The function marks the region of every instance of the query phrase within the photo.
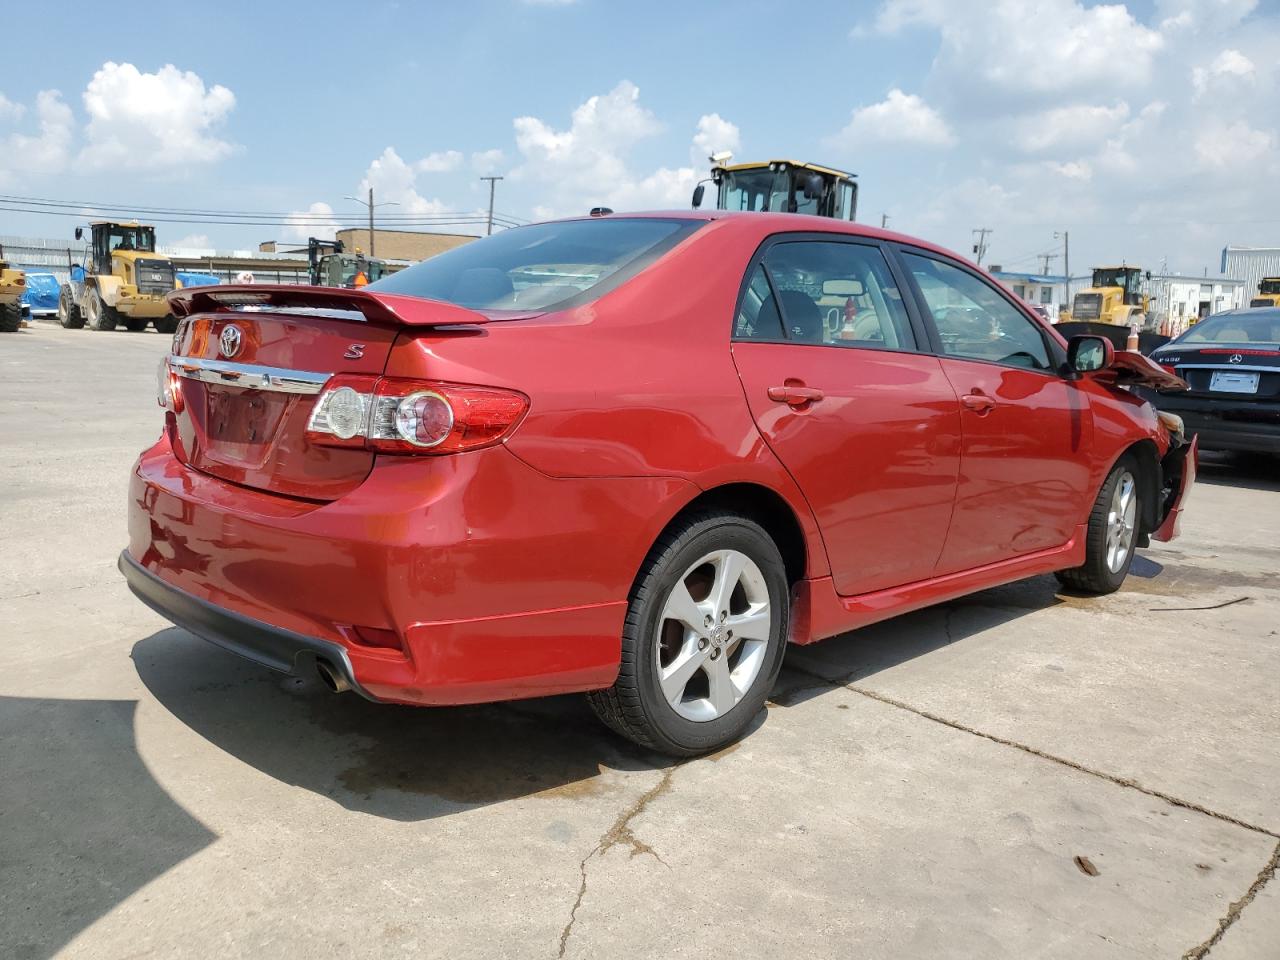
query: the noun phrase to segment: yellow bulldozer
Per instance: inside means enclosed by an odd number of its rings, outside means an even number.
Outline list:
[[[99,221],[90,224],[90,241],[83,264],[69,263],[71,278],[60,290],[58,317],[63,327],[78,328],[86,325],[95,330],[111,330],[121,324],[131,331],[142,331],[152,321],[160,333],[173,333],[178,321],[170,312],[166,295],[176,288],[175,268],[170,260],[156,253],[154,226],[136,222]],[[76,227],[76,240],[84,240],[84,228]]]
[[[856,214],[858,187],[856,175],[816,164],[791,160],[776,160],[729,164],[729,154],[716,154],[710,158],[712,163],[710,180],[717,188],[716,208],[721,210],[801,213],[853,221]],[[705,191],[705,181],[695,186],[692,203],[695,209],[701,206]]]
[[[1098,323],[1143,329],[1148,321],[1150,301],[1144,287],[1151,274],[1138,267],[1124,265],[1116,267],[1101,267],[1093,269],[1091,287],[1074,295],[1069,321]]]
[[[1249,307],[1271,307],[1280,306],[1280,277],[1267,277],[1260,281],[1257,295],[1250,299]]]
[[[22,326],[23,312],[21,300],[26,288],[25,275],[23,271],[10,267],[3,255],[3,248],[0,248],[0,332],[17,332]]]

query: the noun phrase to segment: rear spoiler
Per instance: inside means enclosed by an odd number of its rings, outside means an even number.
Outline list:
[[[427,327],[486,324],[495,319],[482,313],[445,302],[355,289],[300,285],[218,285],[177,289],[167,296],[168,301],[176,316],[183,317],[199,313],[226,312],[246,307],[273,308],[304,308],[360,312],[368,323],[389,326],[423,326]]]

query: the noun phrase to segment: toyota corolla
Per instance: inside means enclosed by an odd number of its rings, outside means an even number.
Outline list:
[[[1076,590],[1104,594],[1122,585],[1137,547],[1174,536],[1196,458],[1176,416],[1161,415],[1129,387],[1185,388],[1177,377],[1096,337],[1065,341],[982,271],[935,245],[858,225],[785,214],[676,213],[595,217],[525,226],[453,250],[358,290],[256,286],[183,289],[170,298],[183,320],[158,374],[164,430],[133,469],[124,575],[142,601],[190,631],[278,671],[317,671],[330,687],[389,702],[442,706],[582,691],[608,725],[643,745],[681,756],[714,750],[739,737],[763,705],[789,643],[805,644],[978,589],[1049,572]]]

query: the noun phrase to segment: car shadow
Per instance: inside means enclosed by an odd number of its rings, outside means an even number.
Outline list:
[[[1196,479],[1198,483],[1274,492],[1280,491],[1280,456],[1270,456],[1262,454],[1232,454],[1216,452],[1205,452],[1200,454]]]
[[[203,738],[271,777],[328,797],[350,809],[393,820],[418,821],[535,794],[586,796],[606,788],[603,773],[666,768],[674,761],[634,746],[602,727],[579,695],[455,708],[421,708],[372,703],[352,694],[334,696],[315,678],[278,675],[215,647],[178,628],[167,628],[136,643],[132,656],[141,681],[164,707]],[[771,706],[793,706],[833,688],[830,683],[815,682],[813,662],[824,676],[855,680],[921,656],[972,634],[1061,602],[1054,577],[1041,577],[985,591],[803,648],[792,648],[770,699]]]
[[[271,777],[331,798],[349,809],[392,820],[419,821],[534,794],[588,795],[607,788],[601,773],[664,768],[673,762],[614,736],[598,722],[581,697],[571,696],[453,708],[426,708],[372,703],[354,694],[333,695],[317,678],[280,675],[215,647],[181,629],[168,628],[139,641],[131,652],[138,674],[152,695],[179,720],[210,742]]]
[[[83,930],[154,879],[210,844],[216,836],[179,806],[153,777],[139,755],[134,736],[135,701],[71,700],[0,696],[0,956],[25,960],[52,957]]]
[[[852,683],[1029,614],[1070,601],[1074,594],[1064,590],[1053,575],[1031,578],[977,592],[954,601],[932,606],[819,642],[790,650],[778,683],[769,701],[772,705],[785,708],[802,704],[845,683]]]

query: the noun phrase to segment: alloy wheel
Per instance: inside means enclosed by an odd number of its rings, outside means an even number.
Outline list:
[[[1137,506],[1136,481],[1132,473],[1126,470],[1120,474],[1116,484],[1107,518],[1106,547],[1106,562],[1111,573],[1117,573],[1124,568],[1133,546],[1136,527],[1136,512]]]
[[[664,697],[679,716],[698,723],[716,720],[734,708],[752,686],[765,662],[773,619],[767,583],[759,567],[747,554],[728,548],[709,553],[690,566],[669,592],[657,625],[655,652],[658,682]]]

